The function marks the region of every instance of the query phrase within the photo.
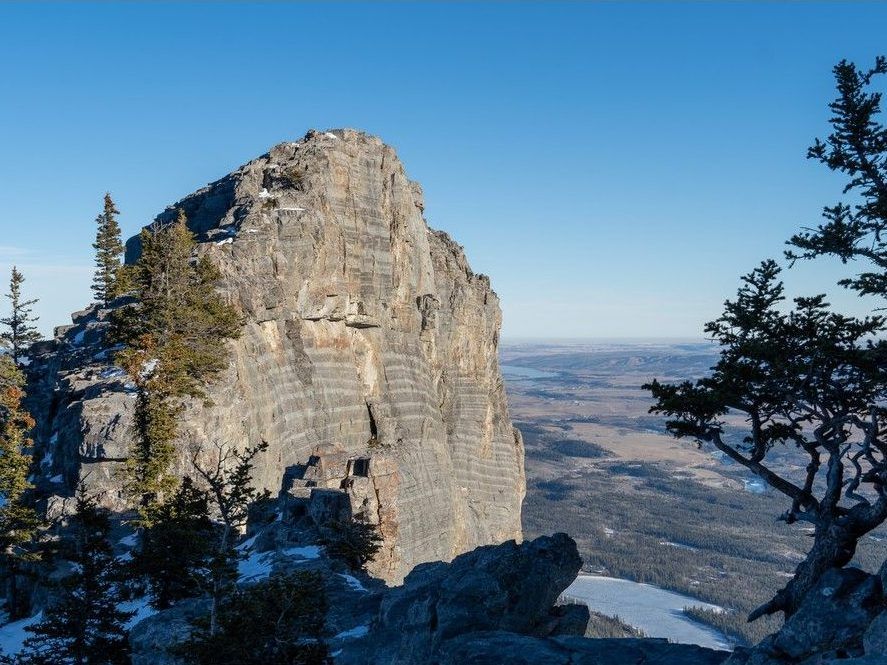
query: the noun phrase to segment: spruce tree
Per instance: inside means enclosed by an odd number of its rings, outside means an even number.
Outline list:
[[[267,665],[271,663],[281,663],[305,665],[325,665],[330,662],[323,636],[327,604],[323,577],[316,571],[302,571],[284,575],[277,575],[256,584],[236,589],[225,598],[219,609],[218,629],[211,634],[207,620],[198,625],[188,640],[174,648],[174,652],[186,663],[196,665]]]
[[[0,318],[0,323],[7,329],[0,333],[0,341],[8,348],[14,362],[18,364],[23,355],[30,345],[39,340],[41,336],[33,324],[39,319],[32,315],[31,307],[38,299],[22,300],[21,286],[25,279],[17,267],[13,266],[10,279],[9,293],[5,295],[10,301],[11,312],[9,316]]]
[[[207,575],[208,562],[214,553],[214,541],[217,531],[209,516],[209,503],[207,494],[196,486],[187,476],[174,494],[156,508],[152,526],[143,530],[141,545],[135,554],[130,567],[135,576],[145,578],[152,597],[151,605],[157,609],[166,609],[178,600],[198,595],[208,586]]]
[[[367,522],[356,515],[355,518],[347,521],[332,520],[321,527],[320,541],[324,546],[329,557],[343,561],[348,567],[355,571],[364,569],[367,564],[373,560],[381,548],[382,539],[376,526]]]
[[[126,370],[137,389],[134,425],[134,442],[127,465],[127,490],[138,503],[144,524],[151,524],[151,511],[174,489],[176,482],[168,471],[175,454],[174,440],[177,434],[177,423],[186,397],[205,398],[205,385],[227,366],[228,356],[224,342],[239,335],[240,323],[237,312],[213,289],[221,274],[207,257],[194,258],[196,243],[181,210],[175,222],[143,229],[141,236],[142,253],[131,272],[134,303],[114,312],[112,336],[127,347],[117,355],[116,361]]]
[[[134,613],[118,609],[121,598],[117,589],[120,567],[114,556],[109,539],[111,527],[108,511],[98,507],[94,499],[87,495],[85,488],[81,483],[76,496],[76,510],[70,521],[70,532],[63,541],[66,554],[73,566],[74,571],[59,583],[59,596],[47,606],[40,622],[28,628],[34,635],[26,640],[20,662],[36,665],[122,665],[130,663],[126,623]]]
[[[96,270],[93,280],[92,289],[96,302],[102,305],[106,305],[117,296],[126,290],[123,267],[121,263],[124,248],[121,238],[121,230],[116,218],[119,213],[109,193],[104,195],[104,210],[96,219],[97,228],[96,237],[93,247],[96,252],[95,258]]]
[[[748,616],[750,620],[779,612],[790,618],[826,572],[850,564],[860,540],[887,520],[887,442],[882,425],[887,417],[887,320],[883,313],[883,298],[887,297],[887,130],[882,121],[881,92],[873,89],[874,82],[887,74],[887,59],[880,56],[868,71],[842,60],[834,69],[838,97],[830,104],[832,133],[809,148],[808,157],[845,176],[844,193],[855,197],[823,208],[823,222],[790,238],[787,258],[792,262],[825,256],[861,263],[862,271],[838,282],[862,296],[875,296],[869,317],[848,317],[832,311],[824,296],[797,297],[788,309],[778,265],[770,259],[745,276],[735,299],[726,302],[724,313],[705,327],[709,336],[720,344],[720,357],[710,374],[694,382],[647,384],[655,400],[652,411],[667,415],[667,428],[673,435],[707,442],[763,480],[788,506],[781,518],[788,524],[810,524],[811,547],[785,586]],[[787,471],[776,452],[787,445],[808,459],[801,472]],[[737,416],[746,418],[742,437],[728,431],[736,428]]]
[[[5,577],[8,615],[13,619],[24,616],[26,608],[20,598],[18,580],[24,563],[35,558],[31,545],[39,524],[36,512],[27,500],[26,493],[31,486],[26,478],[32,458],[24,451],[32,444],[26,435],[34,425],[34,421],[22,407],[24,375],[8,355],[0,355],[0,495],[5,499],[0,509],[0,560]]]

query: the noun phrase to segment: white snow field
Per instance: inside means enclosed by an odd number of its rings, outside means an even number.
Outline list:
[[[612,617],[617,616],[624,622],[641,630],[649,637],[668,638],[671,642],[693,644],[715,649],[728,650],[732,648],[728,640],[721,632],[693,621],[682,612],[685,607],[694,606],[723,611],[720,607],[654,586],[623,579],[591,575],[580,575],[564,592],[561,597],[562,601],[577,602],[587,605],[590,610]]]

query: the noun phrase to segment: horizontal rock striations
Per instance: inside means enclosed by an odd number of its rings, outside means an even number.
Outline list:
[[[270,445],[255,469],[259,486],[308,495],[316,488],[346,491],[352,510],[380,526],[385,544],[372,572],[390,581],[400,580],[418,562],[449,559],[476,546],[520,537],[520,508],[524,493],[523,445],[509,418],[497,356],[501,309],[487,277],[472,272],[462,251],[446,234],[429,229],[424,220],[421,187],[408,179],[393,149],[374,137],[351,130],[309,133],[302,141],[283,144],[170,207],[157,218],[163,224],[183,208],[200,246],[222,270],[221,292],[244,314],[243,336],[231,344],[231,366],[209,390],[211,404],[189,403],[184,419],[175,470],[188,473],[191,447],[210,451],[217,442],[240,446],[265,441]],[[123,508],[118,472],[128,448],[133,395],[104,342],[106,311],[95,308],[74,316],[74,325],[59,329],[56,341],[36,348],[31,380],[32,408],[39,421],[36,438],[42,483],[56,496],[67,496],[79,478],[103,492],[106,505]],[[127,243],[127,261],[139,256],[138,238]]]

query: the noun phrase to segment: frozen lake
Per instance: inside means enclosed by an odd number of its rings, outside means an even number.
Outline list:
[[[608,616],[617,616],[624,622],[642,630],[647,636],[666,638],[673,642],[695,644],[709,648],[727,650],[731,649],[729,642],[721,632],[691,620],[682,611],[684,607],[697,606],[718,610],[722,608],[684,595],[649,585],[622,579],[590,575],[580,575],[562,594],[563,599],[585,604],[592,610]]]

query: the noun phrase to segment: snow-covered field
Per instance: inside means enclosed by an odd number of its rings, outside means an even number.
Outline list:
[[[694,644],[710,648],[727,650],[731,648],[728,639],[720,632],[691,620],[683,612],[684,607],[695,606],[722,611],[720,607],[706,603],[690,597],[653,586],[622,579],[590,575],[581,575],[562,593],[562,599],[585,604],[592,610],[608,616],[618,616],[622,621],[642,630],[647,636],[667,638],[672,642]]]

